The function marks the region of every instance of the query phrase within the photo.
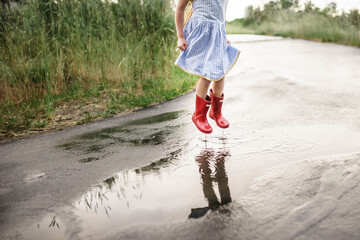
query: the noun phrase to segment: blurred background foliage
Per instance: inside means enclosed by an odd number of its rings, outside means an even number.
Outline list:
[[[244,19],[237,19],[227,24],[227,33],[251,33],[282,36],[287,37],[299,38],[315,40],[325,42],[333,42],[356,46],[360,47],[360,15],[358,9],[353,9],[348,12],[340,12],[337,8],[336,2],[331,2],[323,9],[318,8],[312,1],[308,1],[302,5],[299,4],[299,0],[279,0],[275,1],[271,1],[263,6],[263,8],[250,6],[247,7]]]

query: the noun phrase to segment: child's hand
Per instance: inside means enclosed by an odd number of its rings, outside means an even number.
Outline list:
[[[178,38],[178,44],[177,46],[180,50],[185,51],[187,47],[187,43],[185,39],[186,38],[181,37],[183,38]]]
[[[227,39],[227,44],[231,45],[231,41]]]

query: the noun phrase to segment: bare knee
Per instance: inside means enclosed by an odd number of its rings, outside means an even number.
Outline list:
[[[205,86],[209,87],[211,82],[211,81],[208,80],[204,78],[200,78],[199,83],[200,84],[204,86]]]
[[[223,78],[217,81],[215,81],[214,80],[213,85],[223,85],[225,83],[225,79],[223,76]]]

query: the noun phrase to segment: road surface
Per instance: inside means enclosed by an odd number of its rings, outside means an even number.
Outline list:
[[[117,118],[112,118],[54,133],[38,136],[0,145],[0,239],[360,239],[360,201],[360,48],[307,41],[247,35],[249,36],[231,36],[234,46],[241,50],[239,61],[227,77],[225,91],[224,114],[230,122],[230,129],[220,130],[210,119],[214,132],[206,137],[197,131],[191,120],[195,97],[194,93]]]

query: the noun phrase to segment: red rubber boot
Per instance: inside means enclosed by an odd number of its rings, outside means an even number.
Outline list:
[[[210,97],[212,100],[211,108],[209,113],[209,117],[214,120],[215,120],[216,124],[221,128],[227,128],[229,127],[229,123],[222,115],[222,110],[221,112],[224,96],[224,94],[220,97],[215,96],[212,89],[210,89]]]
[[[212,128],[208,122],[207,120],[207,116],[206,116],[210,106],[211,106],[211,98],[208,96],[207,95],[205,100],[197,95],[196,96],[196,102],[195,111],[192,116],[192,120],[198,129],[202,132],[206,134],[208,134],[212,132]]]

